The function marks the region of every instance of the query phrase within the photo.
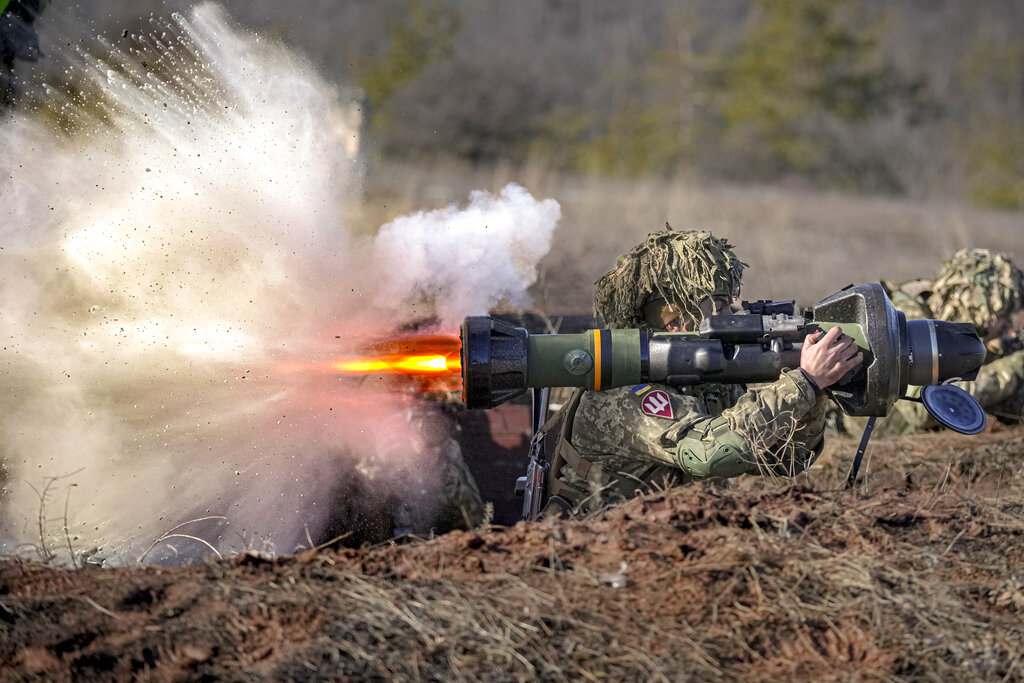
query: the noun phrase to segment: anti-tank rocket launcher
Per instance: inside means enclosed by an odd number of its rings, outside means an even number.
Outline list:
[[[828,391],[843,411],[850,416],[885,416],[911,385],[935,387],[956,379],[974,379],[987,351],[972,324],[934,320],[907,320],[903,313],[894,308],[880,284],[852,285],[802,311],[791,302],[745,302],[743,312],[707,317],[695,333],[650,332],[637,329],[598,329],[576,334],[531,335],[525,330],[487,316],[469,317],[463,322],[461,360],[465,403],[468,408],[491,408],[522,394],[530,387],[582,387],[597,390],[652,382],[683,386],[708,382],[747,383],[774,381],[784,370],[798,367],[802,342],[808,334],[838,326],[856,341],[865,358],[863,365]],[[966,391],[932,391],[930,409],[942,423],[961,431],[978,431],[984,424],[984,414]]]
[[[785,370],[799,367],[803,339],[809,334],[838,326],[853,339],[864,356],[863,364],[826,391],[847,415],[869,417],[846,483],[852,489],[877,417],[886,415],[898,399],[919,400],[940,423],[963,433],[978,433],[986,423],[985,413],[971,395],[946,381],[975,379],[987,352],[973,324],[930,320],[909,320],[893,307],[881,284],[852,285],[806,309],[798,311],[792,302],[745,302],[740,313],[711,316],[702,321],[696,334],[600,329],[569,335],[529,335],[525,330],[485,316],[466,318],[462,328],[461,365],[465,404],[470,408],[492,408],[533,388],[534,436],[526,475],[516,481],[516,492],[523,497],[523,519],[536,520],[543,505],[548,463],[540,426],[546,419],[549,387],[582,387],[597,390],[653,382],[683,386],[708,382],[749,383],[773,381]],[[909,385],[921,385],[920,399],[905,396]]]

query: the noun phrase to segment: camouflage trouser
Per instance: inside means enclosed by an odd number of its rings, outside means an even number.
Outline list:
[[[1021,424],[1024,420],[1024,349],[1001,357],[983,366],[974,383],[971,391],[985,410],[1006,424]]]

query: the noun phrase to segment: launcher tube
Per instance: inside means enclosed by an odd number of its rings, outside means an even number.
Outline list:
[[[526,387],[563,386],[600,390],[649,382],[662,382],[677,385],[688,385],[706,382],[758,382],[775,380],[786,369],[799,367],[800,345],[787,344],[776,349],[766,348],[760,344],[725,345],[719,340],[700,339],[693,335],[671,334],[649,334],[636,329],[609,330],[595,329],[583,333],[558,335],[532,335],[527,338]]]
[[[648,355],[648,335],[637,329],[612,330],[606,329],[594,329],[583,333],[558,335],[532,335],[528,337],[527,387],[560,386],[582,387],[598,390],[648,381],[644,360]]]
[[[598,390],[651,382],[688,386],[704,382],[747,383],[774,381],[785,369],[799,367],[802,335],[838,327],[855,340],[864,357],[863,366],[828,389],[845,413],[856,416],[884,416],[907,389],[908,384],[935,385],[954,378],[973,379],[987,352],[972,324],[935,321],[909,321],[893,307],[880,284],[854,285],[816,304],[803,323],[794,316],[775,314],[771,316],[736,315],[710,321],[698,334],[645,332],[641,330],[597,330],[567,335],[529,335],[526,330],[486,316],[466,317],[462,331],[462,367],[465,404],[470,408],[491,408],[521,394],[529,387],[581,387]]]

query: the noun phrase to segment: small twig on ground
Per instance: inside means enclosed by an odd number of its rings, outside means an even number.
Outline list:
[[[68,509],[70,497],[70,487],[75,485],[73,484],[68,487],[64,509],[63,522],[63,530],[69,553],[70,560],[74,569],[79,569],[73,548],[68,527]]]
[[[87,596],[80,596],[81,601],[82,600],[102,613],[115,619],[120,619],[120,617],[103,607],[93,600]]]
[[[160,543],[170,538],[179,537],[198,541],[210,548],[218,557],[219,559],[223,559],[220,553],[209,542],[197,537],[184,534],[175,534],[174,532],[183,527],[194,523],[216,519],[223,520],[228,519],[224,516],[215,515],[211,516],[203,517],[184,522],[174,527],[155,540],[151,545],[137,560],[137,564],[141,565],[150,552]]]
[[[223,557],[219,551],[211,544],[207,541],[199,537],[186,534],[165,534],[160,540],[162,541],[171,538],[182,538],[196,541],[208,547],[213,553],[217,555],[218,559],[223,559]]]
[[[56,559],[56,554],[50,551],[46,542],[46,505],[51,489],[57,482],[80,473],[85,468],[81,468],[67,474],[48,477],[44,479],[44,484],[41,490],[36,488],[30,482],[26,482],[39,499],[38,530],[40,545],[36,549],[43,563],[49,563]],[[65,509],[65,533],[67,528],[67,503]],[[74,564],[73,551],[72,553],[72,561]],[[69,551],[71,549],[69,540]]]
[[[954,538],[947,547],[940,555],[940,557],[950,552],[954,544],[963,536],[967,529],[962,529]]]
[[[48,492],[49,483],[45,484],[41,492],[30,483],[27,484],[36,494],[40,501],[40,507],[38,517],[38,533],[40,541],[39,546],[33,546],[39,554],[42,562],[49,563],[53,557],[46,545],[45,516],[45,499]]]
[[[354,532],[348,531],[318,545],[312,547],[312,550],[317,551],[321,550],[329,546],[350,536]]]

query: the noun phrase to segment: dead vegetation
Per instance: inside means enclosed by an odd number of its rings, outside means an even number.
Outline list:
[[[799,304],[812,304],[851,283],[904,280],[933,276],[952,253],[963,247],[991,248],[1009,253],[1020,262],[1019,213],[978,210],[959,205],[880,197],[862,197],[784,187],[702,183],[686,177],[624,180],[562,173],[541,165],[476,167],[454,165],[433,167],[427,173],[422,166],[385,162],[370,167],[366,183],[367,200],[353,220],[362,232],[370,232],[395,217],[414,211],[465,202],[472,189],[500,190],[509,182],[518,182],[539,198],[556,198],[563,212],[549,252],[539,265],[537,282],[530,290],[537,308],[552,316],[585,313],[592,309],[592,283],[615,263],[616,257],[668,222],[678,229],[706,229],[736,245],[737,255],[751,266],[744,273],[743,298],[797,299]]]
[[[822,680],[1023,680],[1024,508],[1020,495],[1024,434],[1019,429],[992,432],[972,438],[943,434],[876,440],[859,490],[841,491],[855,443],[834,438],[819,464],[791,485],[749,477],[731,489],[697,486],[652,494],[585,521],[529,524],[452,533],[430,541],[273,558],[251,553],[192,567],[70,570],[17,560],[0,561],[0,666],[9,680],[53,679],[252,680],[706,680],[719,679]]]
[[[0,679],[9,680],[835,680],[1024,680],[1024,571],[1024,430],[998,429],[971,438],[946,433],[874,439],[855,491],[843,491],[856,441],[832,437],[817,465],[792,483],[747,476],[728,489],[698,486],[652,494],[584,522],[523,524],[360,550],[319,550],[277,558],[250,552],[192,567],[63,568],[17,559],[0,560]],[[360,219],[371,227],[408,210],[464,200],[469,190],[519,180],[536,195],[558,197],[564,217],[533,294],[550,315],[589,310],[590,284],[622,251],[669,218],[676,227],[705,227],[729,237],[751,266],[745,294],[756,297],[817,299],[850,282],[906,278],[935,270],[942,258],[960,245],[1014,249],[1017,217],[904,202],[803,194],[776,188],[700,187],[666,181],[638,183],[548,175],[544,169],[455,170],[426,174],[420,169],[390,166],[371,169],[368,206],[388,209]]]

